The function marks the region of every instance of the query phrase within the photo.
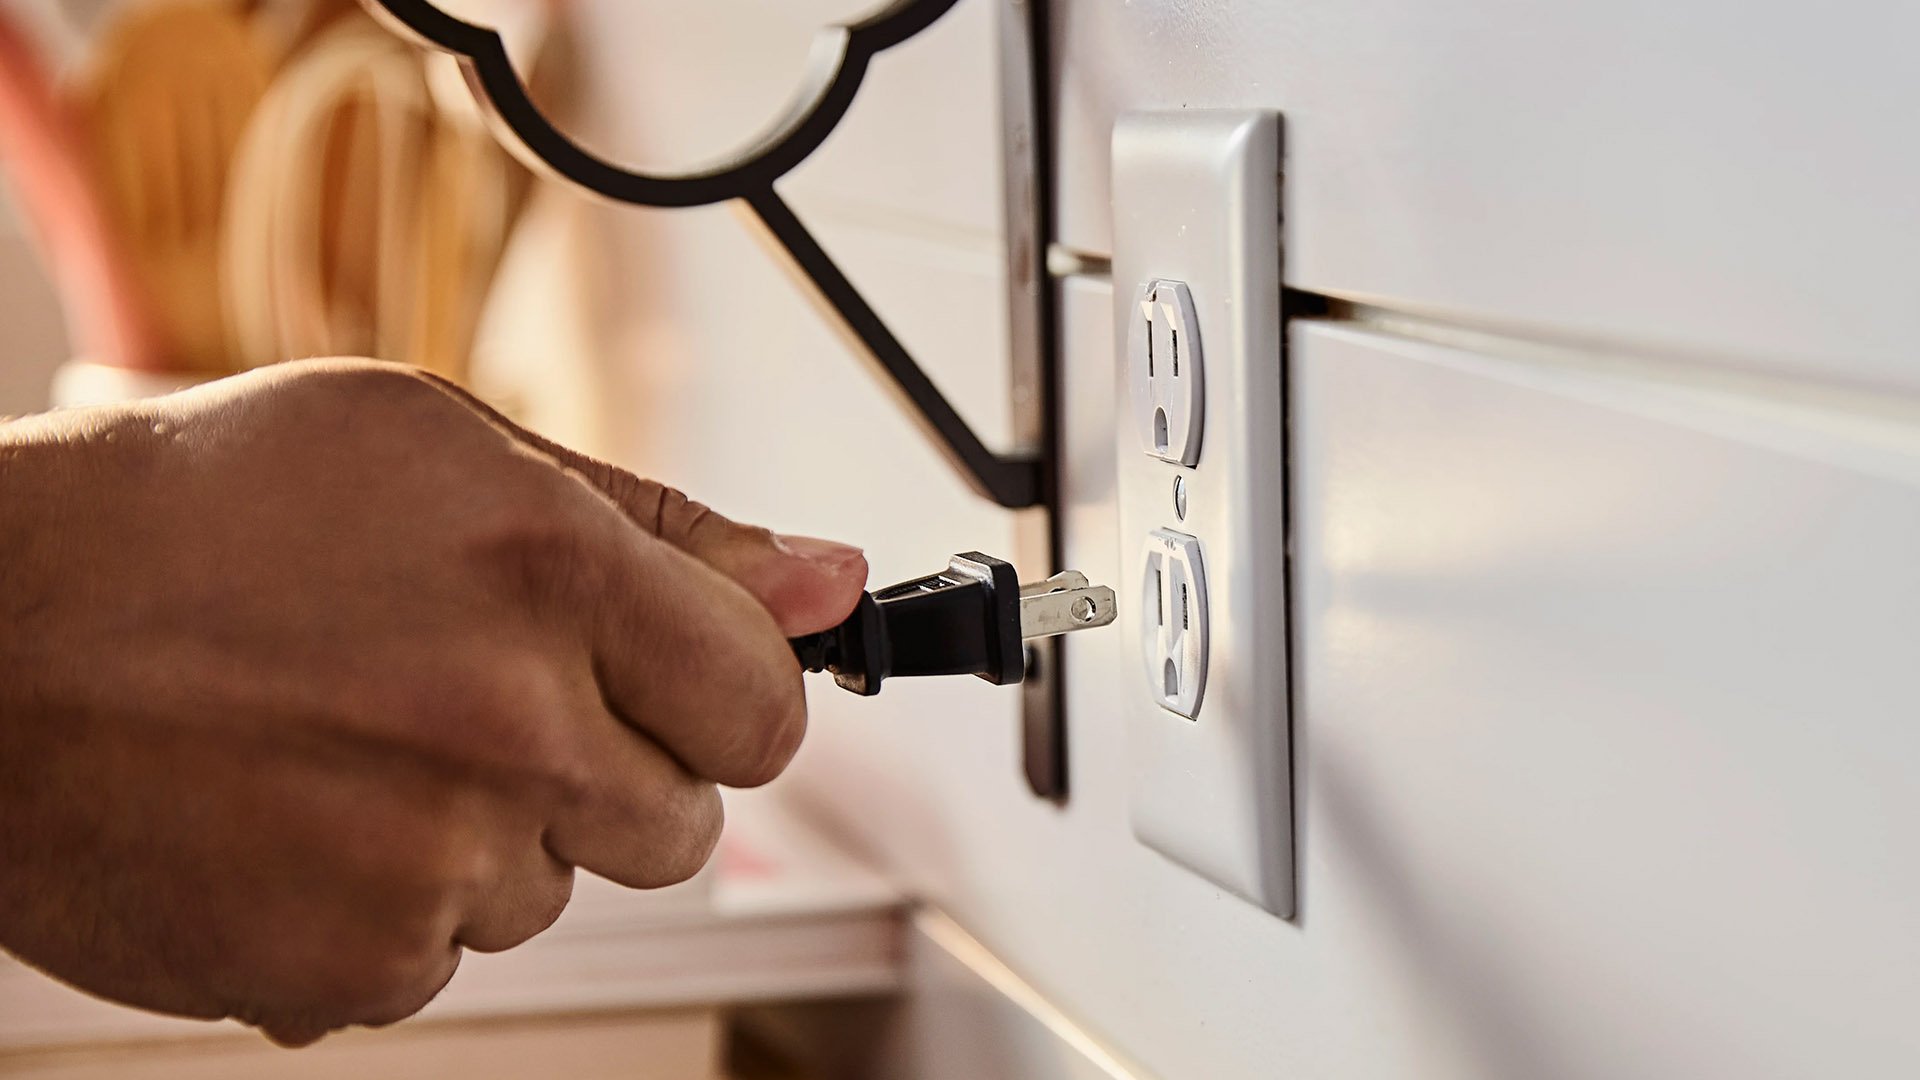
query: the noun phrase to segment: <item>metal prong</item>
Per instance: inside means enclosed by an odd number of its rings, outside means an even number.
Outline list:
[[[1114,590],[1105,586],[1091,586],[1084,574],[1069,571],[1043,581],[1022,586],[1020,604],[1022,638],[1028,640],[1056,636],[1074,631],[1104,626],[1113,622],[1117,615]]]
[[[1020,594],[1022,598],[1044,595],[1055,592],[1087,588],[1090,583],[1085,574],[1077,571],[1066,571],[1041,581],[1022,584]]]

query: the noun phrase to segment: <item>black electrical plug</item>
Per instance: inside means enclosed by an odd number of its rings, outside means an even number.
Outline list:
[[[831,671],[840,686],[860,695],[876,695],[886,678],[972,674],[998,685],[1019,683],[1026,675],[1024,641],[1111,624],[1116,614],[1112,588],[1090,585],[1084,575],[1071,571],[1022,588],[1011,564],[976,552],[953,556],[946,571],[863,595],[853,614],[837,628],[791,640],[796,656],[808,672]]]

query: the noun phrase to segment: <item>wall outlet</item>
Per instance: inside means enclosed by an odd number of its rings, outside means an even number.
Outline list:
[[[1142,284],[1138,293],[1138,311],[1127,336],[1130,393],[1133,418],[1144,451],[1164,461],[1191,466],[1197,462],[1204,425],[1204,369],[1199,335],[1190,290],[1182,281],[1156,280]]]
[[[1160,706],[1189,719],[1197,719],[1205,690],[1208,656],[1209,606],[1204,561],[1197,538],[1167,529],[1157,529],[1148,536],[1144,562],[1141,654],[1147,666],[1148,679]]]
[[[1120,609],[1138,656],[1137,691],[1127,696],[1132,826],[1141,842],[1241,897],[1284,917],[1294,911],[1288,668],[1281,289],[1279,117],[1270,113],[1186,111],[1128,114],[1116,124],[1113,146],[1114,268],[1119,414],[1132,422],[1116,424],[1118,501],[1124,549],[1143,553]],[[1172,372],[1176,330],[1182,369]]]

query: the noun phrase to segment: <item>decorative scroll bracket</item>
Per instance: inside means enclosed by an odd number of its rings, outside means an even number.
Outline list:
[[[684,208],[739,200],[839,324],[910,407],[928,436],[978,492],[1002,506],[1016,509],[1043,505],[1048,499],[1047,457],[1051,433],[1050,402],[1035,402],[1039,433],[1012,454],[996,453],[979,438],[776,191],[774,184],[814,153],[845,117],[876,55],[919,34],[952,9],[959,0],[897,0],[868,18],[824,31],[816,44],[807,84],[783,120],[745,151],[708,169],[674,175],[626,169],[587,150],[555,127],[532,101],[497,31],[452,17],[430,0],[362,0],[365,6],[391,28],[425,46],[456,54],[500,141],[531,168],[616,201],[651,207]]]
[[[498,139],[532,169],[620,202],[668,209],[738,201],[826,310],[905,401],[929,437],[977,491],[1005,508],[1032,510],[1020,520],[1017,562],[1024,575],[1043,578],[1060,568],[1055,291],[1045,266],[1052,225],[1048,183],[1047,21],[1041,0],[998,0],[1004,152],[1010,345],[1016,452],[1001,455],[984,444],[780,196],[774,185],[818,149],[845,117],[875,56],[931,27],[959,0],[897,0],[869,18],[824,32],[816,45],[809,81],[782,122],[741,154],[704,171],[657,175],[623,168],[586,150],[556,128],[532,102],[497,32],[451,17],[429,0],[362,0],[381,21],[422,45],[455,54]],[[1067,792],[1062,643],[1053,639],[1030,645],[1023,692],[1023,770],[1034,795],[1063,802]]]

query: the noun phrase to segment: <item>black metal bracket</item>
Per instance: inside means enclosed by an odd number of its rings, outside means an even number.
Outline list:
[[[451,16],[431,0],[363,0],[364,5],[391,27],[420,44],[457,55],[501,142],[530,167],[618,202],[674,209],[740,201],[840,325],[911,408],[927,434],[978,492],[1002,506],[1015,509],[1041,505],[1046,499],[1044,440],[1013,454],[998,453],[985,445],[775,190],[775,184],[817,150],[845,117],[876,55],[917,35],[950,11],[959,0],[897,0],[870,17],[822,32],[807,85],[782,122],[742,152],[707,170],[685,173],[649,173],[623,167],[592,153],[558,129],[530,98],[498,32]]]

